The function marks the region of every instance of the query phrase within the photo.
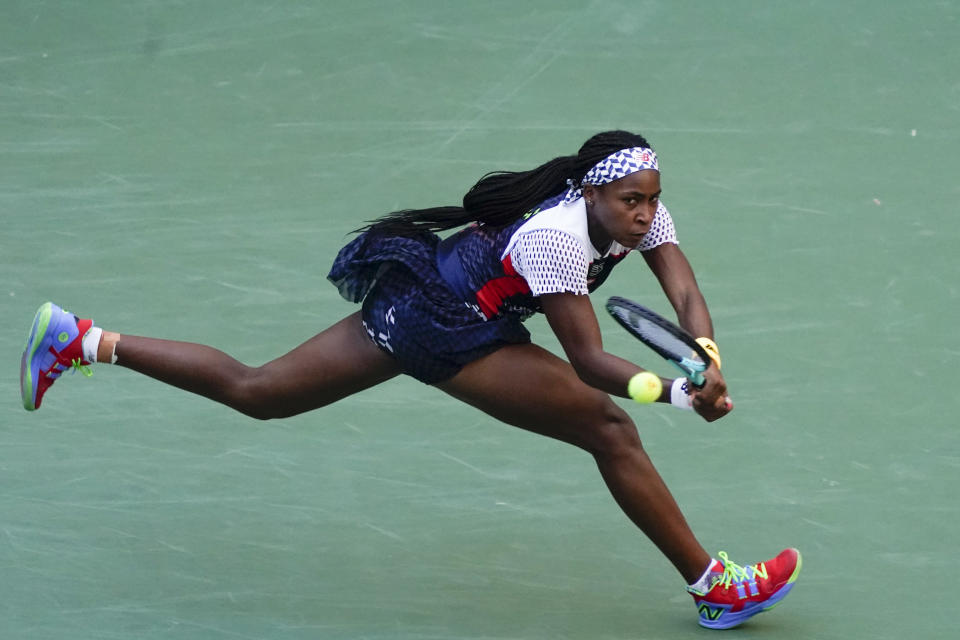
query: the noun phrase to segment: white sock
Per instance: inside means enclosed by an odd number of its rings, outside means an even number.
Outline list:
[[[81,344],[84,360],[93,363],[97,362],[97,353],[103,332],[100,327],[92,326],[82,338]]]
[[[686,587],[689,591],[704,595],[709,591],[712,586],[710,579],[710,575],[715,566],[720,565],[719,560],[713,559],[699,579]]]

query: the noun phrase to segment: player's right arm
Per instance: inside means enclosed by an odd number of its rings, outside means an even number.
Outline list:
[[[558,339],[568,359],[580,379],[591,386],[616,396],[627,398],[627,385],[632,377],[643,370],[635,364],[605,351],[603,347],[599,324],[588,295],[569,293],[553,293],[540,296],[541,307],[551,327]],[[667,392],[661,395],[660,401],[669,401],[669,380],[663,380]]]

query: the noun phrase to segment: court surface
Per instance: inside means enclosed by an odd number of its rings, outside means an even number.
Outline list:
[[[960,128],[960,2],[842,2],[322,2],[35,2],[5,1],[0,38],[0,494],[0,639],[584,639],[705,637],[681,581],[667,562],[616,508],[588,455],[505,426],[417,382],[402,378],[318,412],[279,422],[258,422],[119,368],[61,379],[35,415],[21,410],[17,385],[18,359],[34,310],[48,299],[121,332],[210,343],[251,364],[263,364],[354,310],[324,279],[335,252],[362,222],[393,209],[455,203],[482,173],[524,169],[574,150],[597,130],[623,128],[645,133],[661,156],[665,202],[711,307],[736,412],[714,425],[669,407],[630,407],[648,449],[705,546],[747,564],[794,545],[804,552],[804,571],[786,603],[732,633],[747,638],[947,638],[955,627],[960,456],[953,375],[960,359],[954,333],[960,310],[957,212]],[[593,300],[622,294],[667,312],[667,304],[641,259],[622,264]],[[668,376],[671,372],[603,316],[606,347]],[[537,341],[557,349],[543,318],[528,323]]]

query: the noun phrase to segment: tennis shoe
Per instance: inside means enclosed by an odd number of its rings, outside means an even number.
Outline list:
[[[70,368],[90,376],[89,362],[83,358],[82,343],[83,336],[94,326],[92,320],[80,319],[48,301],[40,307],[35,316],[21,360],[20,383],[23,405],[26,410],[33,411],[40,407],[44,394],[62,373]]]
[[[699,625],[712,629],[727,629],[738,625],[757,614],[771,609],[778,604],[791,590],[802,566],[801,556],[798,550],[791,548],[783,551],[773,559],[753,565],[743,567],[729,560],[725,552],[720,552],[709,579],[710,588],[703,594],[690,587],[687,588],[693,597],[699,613]]]

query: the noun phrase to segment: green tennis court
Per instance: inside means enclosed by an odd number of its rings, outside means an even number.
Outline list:
[[[406,377],[297,419],[262,423],[119,368],[97,367],[93,379],[67,375],[33,415],[20,408],[17,365],[30,320],[40,302],[55,301],[111,330],[212,344],[253,365],[276,357],[354,310],[324,279],[336,251],[362,222],[398,208],[453,204],[488,170],[523,169],[574,150],[597,130],[622,127],[645,134],[660,154],[665,201],[712,310],[736,412],[713,425],[666,406],[630,406],[645,444],[705,547],[748,563],[768,558],[787,545],[802,549],[805,569],[786,604],[732,632],[754,638],[947,638],[955,624],[960,454],[953,372],[960,360],[953,333],[960,311],[957,203],[960,193],[960,2],[944,2],[548,2],[330,1],[92,2],[7,0],[0,16],[0,326],[0,639],[584,639],[705,637],[680,577],[614,504],[588,454],[511,428]],[[666,313],[670,308],[641,258],[631,258],[594,297],[608,350],[672,375],[601,311],[606,296],[627,295]],[[527,322],[538,343],[558,348],[545,321]]]

